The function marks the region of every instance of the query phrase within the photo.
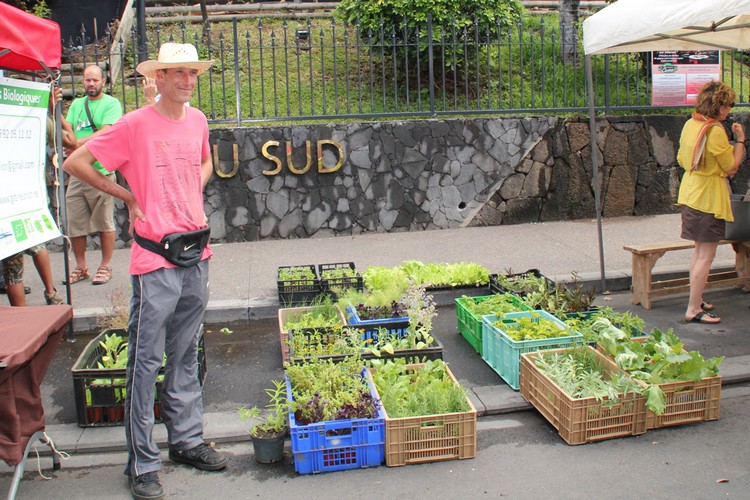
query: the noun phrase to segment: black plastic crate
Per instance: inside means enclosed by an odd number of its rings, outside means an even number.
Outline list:
[[[385,359],[406,358],[408,363],[417,363],[429,360],[443,360],[443,344],[436,338],[434,338],[434,344],[428,347],[420,349],[411,349],[397,350],[392,354],[381,352],[381,356],[378,357],[371,353],[361,353],[361,359]],[[298,357],[294,356],[293,349],[290,348],[290,359],[292,362],[299,363],[307,362],[314,359],[326,360],[330,360],[335,363],[343,361],[351,355],[344,354],[320,356],[302,357]]]
[[[106,330],[97,336],[88,343],[78,358],[72,370],[75,403],[79,427],[93,427],[116,426],[124,424],[124,405],[126,369],[101,369],[96,367],[97,362],[101,357],[104,350],[98,343],[104,340],[104,336],[115,333],[127,340],[127,331],[118,329],[116,330]],[[199,379],[202,386],[207,372],[203,328],[201,327],[197,355]],[[161,405],[160,401],[162,386],[162,381],[158,380],[155,387],[154,415],[157,422],[161,422]],[[162,366],[159,371],[159,375],[164,375],[166,367]],[[89,395],[87,399],[87,390]]]
[[[308,305],[314,302],[321,292],[320,280],[318,279],[314,265],[295,265],[293,266],[280,266],[277,271],[277,284],[279,301],[282,307],[291,307]],[[305,268],[309,269],[314,277],[313,279],[303,279],[297,280],[287,279],[283,280],[279,278],[282,269],[294,269],[296,268]]]
[[[491,293],[511,293],[523,297],[529,293],[523,290],[515,290],[506,286],[499,281],[501,277],[507,278],[511,281],[518,281],[531,276],[538,278],[542,278],[546,283],[548,289],[553,291],[557,283],[542,275],[538,269],[530,269],[525,272],[505,275],[495,274],[490,274],[490,279],[489,288]]]
[[[324,278],[325,271],[343,268],[352,270],[356,272],[356,268],[353,262],[318,264],[318,275],[320,280],[321,292],[335,295],[335,289],[355,289],[361,291],[363,290],[363,280],[358,272],[356,276],[336,278]]]

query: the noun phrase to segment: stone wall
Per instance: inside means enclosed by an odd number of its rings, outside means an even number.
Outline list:
[[[206,210],[214,240],[228,242],[278,238],[296,238],[508,224],[595,217],[588,120],[551,117],[416,121],[224,129],[211,130],[211,139],[216,174],[206,189]],[[597,120],[598,136],[596,152],[601,162],[603,216],[649,215],[673,212],[681,171],[675,159],[684,116],[606,117]],[[126,209],[118,203],[119,245],[128,240]],[[736,191],[747,189],[747,174],[742,171],[734,183]]]

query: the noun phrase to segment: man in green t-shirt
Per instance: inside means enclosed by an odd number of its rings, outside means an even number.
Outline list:
[[[115,243],[114,198],[71,176],[67,189],[66,196],[68,231],[76,264],[68,279],[71,284],[84,280],[90,276],[86,261],[87,236],[91,233],[99,233],[102,256],[100,265],[92,280],[93,285],[106,284],[112,276],[111,263]],[[89,65],[84,69],[83,84],[86,96],[75,99],[71,104],[66,117],[74,132],[78,148],[113,125],[122,115],[122,107],[118,99],[103,93],[104,73],[98,65]],[[112,181],[116,182],[115,175],[108,172],[98,161],[94,166]]]

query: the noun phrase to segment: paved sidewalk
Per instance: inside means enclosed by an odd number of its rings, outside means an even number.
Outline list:
[[[371,265],[392,266],[412,259],[424,262],[448,262],[473,261],[488,267],[492,272],[521,271],[537,267],[544,275],[568,281],[573,273],[596,284],[601,279],[596,219],[586,220],[414,232],[366,234],[347,236],[221,244],[212,244],[215,254],[211,261],[210,276],[210,298],[206,322],[275,317],[277,305],[276,274],[277,266],[342,262],[354,262],[359,270]],[[621,290],[628,288],[631,265],[631,254],[623,250],[623,245],[678,239],[680,232],[680,215],[671,214],[656,216],[603,219],[604,260],[609,290]],[[109,305],[112,292],[119,289],[129,296],[128,249],[117,249],[113,261],[113,279],[106,285],[92,286],[90,279],[71,286],[72,303],[75,309],[75,330],[93,329],[92,317]],[[44,305],[42,286],[31,260],[26,258],[25,283],[33,289],[27,298],[29,305]],[[690,261],[691,251],[668,252],[657,264],[657,270],[685,271]],[[64,277],[63,253],[53,253],[51,257],[55,281],[59,284]],[[733,265],[733,251],[722,245],[715,261],[716,266]],[[88,251],[87,258],[90,269],[97,269],[100,255],[98,251]],[[60,284],[58,288],[63,294],[65,287]]]

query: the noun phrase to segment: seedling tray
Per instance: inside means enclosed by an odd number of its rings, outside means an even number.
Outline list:
[[[498,320],[496,315],[483,315],[483,332],[482,336],[483,346],[483,352],[482,357],[495,372],[499,374],[513,390],[520,390],[520,366],[521,354],[525,353],[571,346],[575,343],[580,342],[581,337],[580,333],[571,331],[563,322],[545,311],[529,311],[527,312],[509,313],[504,316],[503,321],[511,322],[515,319],[533,315],[539,318],[550,321],[558,325],[561,330],[567,330],[570,335],[547,339],[516,341],[507,336],[504,332],[492,324]]]
[[[377,417],[372,419],[349,419],[318,422],[305,425],[297,423],[293,411],[289,413],[290,430],[295,469],[300,474],[312,474],[377,466],[383,463],[384,457],[385,429],[385,414],[380,404]],[[294,401],[290,379],[285,376],[288,400]],[[376,393],[370,378],[369,385],[374,394]],[[362,377],[367,373],[363,369]]]
[[[279,301],[282,307],[287,307],[304,306],[312,304],[321,292],[320,281],[317,276],[314,265],[297,265],[295,266],[280,266],[277,271],[277,284]],[[315,278],[298,280],[286,279],[283,280],[279,278],[280,274],[283,269],[291,269],[294,268],[309,268]]]
[[[281,308],[278,311],[278,316],[280,337],[280,341],[282,357],[282,362],[288,362],[289,360],[288,330],[285,326],[289,320],[293,320],[301,315],[315,310],[317,306],[305,306],[307,307]],[[337,305],[334,305],[339,317],[340,325],[342,326],[346,325],[346,319],[343,313]]]
[[[79,356],[72,369],[73,387],[78,426],[83,427],[95,427],[118,426],[124,424],[124,403],[126,387],[126,369],[101,369],[96,367],[105,350],[98,343],[104,340],[105,335],[115,333],[127,340],[128,336],[126,330],[106,330],[89,342]],[[203,330],[201,326],[197,356],[199,380],[202,385],[207,371]],[[154,414],[156,422],[161,422],[161,398],[162,383],[160,379],[155,386]],[[162,366],[158,373],[162,379],[166,368]],[[87,399],[87,390],[90,397]]]
[[[519,281],[530,276],[541,278],[546,282],[548,289],[553,290],[556,286],[555,282],[543,275],[541,273],[538,269],[530,269],[525,272],[505,275],[493,274],[490,275],[490,279],[489,288],[491,293],[511,293],[523,297],[527,296],[527,292],[510,288],[500,282],[500,278],[504,277],[511,281]]]
[[[393,354],[381,351],[380,358],[369,352],[364,352],[360,354],[362,359],[386,359],[405,358],[410,362],[421,362],[427,360],[432,360],[443,359],[443,345],[438,339],[433,337],[433,344],[427,347],[420,349],[409,349],[395,350]],[[334,362],[340,362],[354,354],[335,354],[319,356],[295,357],[293,347],[286,341],[293,332],[286,332],[282,334],[282,345],[286,343],[290,361],[297,363],[309,361],[313,359],[319,359],[330,360]]]
[[[455,299],[456,308],[457,328],[459,332],[480,355],[483,355],[482,338],[482,318],[471,312],[467,306],[467,301],[472,301],[476,303],[481,303],[493,297],[492,295],[467,298],[461,297]],[[511,294],[505,294],[518,309],[518,311],[527,311],[532,309],[519,298],[520,297]]]
[[[335,289],[344,290],[353,289],[363,291],[363,279],[358,272],[356,276],[336,278],[325,278],[324,275],[325,272],[333,269],[344,268],[356,271],[356,268],[353,262],[346,262],[342,263],[318,264],[318,274],[320,278],[321,292],[336,296]]]

